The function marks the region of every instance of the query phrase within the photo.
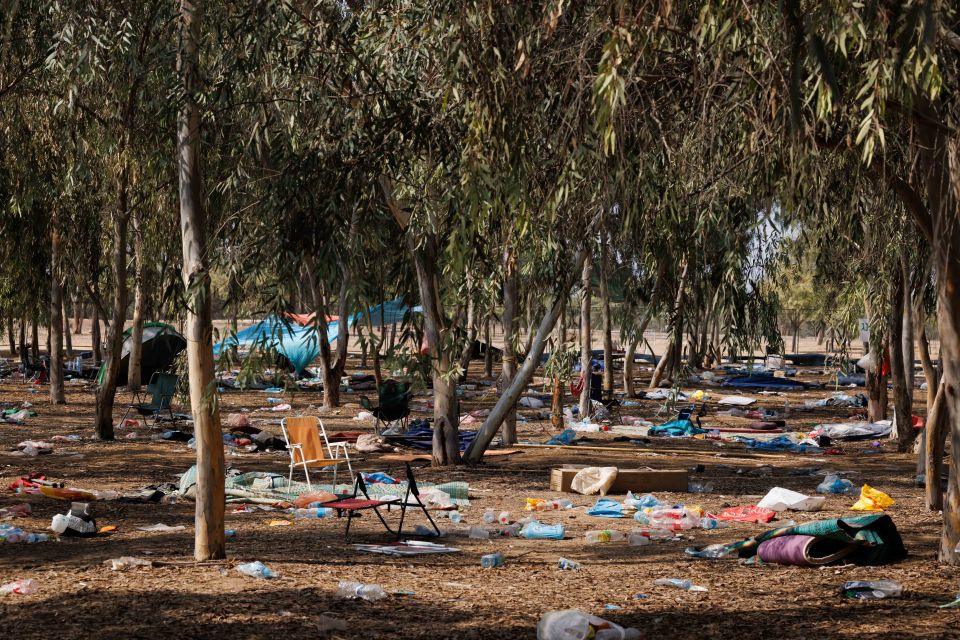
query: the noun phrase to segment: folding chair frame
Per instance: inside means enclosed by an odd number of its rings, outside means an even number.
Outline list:
[[[335,490],[339,465],[342,461],[346,462],[351,480],[353,480],[353,471],[347,448],[347,443],[336,443],[332,445],[329,441],[322,420],[316,417],[312,417],[316,422],[319,434],[322,438],[321,446],[325,446],[329,458],[322,459],[332,463],[323,467],[333,466],[333,485]],[[288,478],[288,488],[292,483],[293,472],[297,465],[301,465],[305,474],[308,489],[312,489],[309,472],[310,464],[322,461],[321,459],[305,460],[302,443],[291,443],[290,438],[286,425],[287,417],[281,420],[281,428],[290,458]],[[338,457],[342,451],[344,458]],[[297,416],[303,419],[310,416]],[[299,452],[299,462],[297,458],[297,452]]]
[[[155,384],[159,384],[160,376],[173,374],[154,372],[151,376],[145,391],[141,390],[134,393],[134,402],[128,405],[118,424],[122,427],[131,411],[136,409],[137,413],[137,419],[143,422],[144,427],[149,427],[148,419],[148,414],[143,413],[141,409],[147,403],[143,402],[146,393],[152,394],[152,388]],[[153,418],[153,426],[157,426],[158,416],[165,412],[169,415],[172,423],[175,425],[179,422],[172,410],[172,400],[176,393],[174,384],[174,391],[169,394],[163,394],[159,396],[161,406],[150,414]]]
[[[354,518],[359,517],[355,512],[372,509],[388,533],[396,535],[399,540],[402,527],[404,506],[398,499],[386,500],[377,500],[371,499],[368,493],[361,473],[357,473],[355,478],[354,487],[352,495],[340,500],[323,504],[324,506],[336,510],[338,517],[342,517],[342,512],[347,511],[347,522],[345,532],[345,539],[349,538],[350,527]],[[393,505],[401,505],[401,528],[394,532],[378,509],[384,506],[388,507]],[[367,503],[363,503],[358,506],[337,506],[342,503],[348,503],[353,500],[359,500],[358,493],[362,493]]]
[[[440,536],[441,532],[420,498],[420,493],[410,464],[406,462],[407,490],[404,499],[400,504],[401,510],[401,518],[397,533],[398,540],[402,535],[403,525],[405,518],[407,507],[419,508],[427,518],[437,535]],[[411,494],[415,501],[410,500]]]

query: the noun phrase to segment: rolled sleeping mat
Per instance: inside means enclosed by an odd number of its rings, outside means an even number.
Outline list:
[[[764,562],[801,566],[818,566],[830,564],[843,558],[852,552],[858,545],[845,543],[827,538],[803,535],[784,535],[769,539],[761,543],[758,548],[758,556]]]

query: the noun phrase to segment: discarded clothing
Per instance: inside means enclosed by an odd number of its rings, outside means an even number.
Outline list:
[[[648,436],[686,437],[706,433],[706,431],[694,425],[692,421],[688,419],[676,419],[661,425],[650,427],[648,431]]]
[[[591,516],[611,518],[621,518],[625,517],[624,512],[624,505],[610,498],[599,498],[593,506],[586,511],[586,514]]]
[[[725,380],[722,386],[747,389],[774,390],[795,390],[804,389],[806,385],[801,382],[784,378],[779,378],[766,374],[750,374],[752,375],[739,376]]]
[[[889,435],[892,429],[892,420],[882,420],[872,423],[863,421],[829,424],[821,424],[816,426],[811,433],[811,437],[826,436],[832,439],[845,440],[854,440],[880,438]]]

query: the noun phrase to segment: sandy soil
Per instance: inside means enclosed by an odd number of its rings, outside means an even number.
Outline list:
[[[954,598],[960,572],[934,561],[942,517],[923,508],[921,492],[913,485],[914,459],[885,442],[878,449],[869,442],[844,445],[843,456],[758,455],[738,444],[655,439],[647,446],[615,441],[607,434],[590,434],[594,445],[617,447],[616,451],[530,448],[475,468],[416,469],[421,482],[468,481],[472,504],[464,510],[461,526],[438,520],[446,531],[481,523],[485,509],[506,510],[519,520],[526,497],[571,497],[578,509],[543,514],[542,521],[566,525],[567,539],[556,541],[448,539],[462,553],[399,559],[359,553],[343,540],[343,520],[325,519],[283,527],[268,526],[278,513],[228,513],[226,525],[239,533],[228,541],[228,560],[198,565],[192,562],[193,503],[143,504],[103,501],[91,505],[99,526],[116,525],[116,534],[46,543],[0,545],[0,582],[33,577],[41,585],[35,596],[0,595],[0,614],[17,640],[55,636],[254,638],[296,637],[389,638],[533,638],[538,618],[546,611],[574,607],[643,630],[648,638],[960,637],[959,613],[935,608]],[[812,494],[821,477],[807,474],[816,470],[849,470],[855,482],[868,482],[896,498],[889,511],[906,541],[910,558],[893,566],[808,568],[739,565],[736,560],[691,560],[682,554],[686,545],[738,540],[768,527],[737,523],[726,529],[690,532],[682,539],[633,548],[623,543],[587,546],[583,536],[589,529],[612,528],[626,533],[637,527],[633,519],[611,520],[588,517],[582,509],[596,498],[549,492],[549,470],[564,463],[683,469],[702,464],[715,489],[711,494],[661,494],[669,502],[704,505],[707,509],[749,503],[776,485]],[[76,487],[125,491],[172,481],[193,463],[194,452],[183,444],[149,441],[150,430],[122,429],[113,443],[93,440],[93,389],[82,385],[69,386],[68,406],[49,406],[46,388],[0,381],[0,402],[7,406],[29,400],[39,414],[21,426],[0,424],[1,486],[33,470]],[[880,601],[850,601],[837,595],[838,585],[853,579],[893,579],[905,586],[903,598]],[[40,496],[1,493],[0,507],[29,501],[34,515],[11,521],[29,531],[42,531],[68,504]],[[379,584],[394,595],[375,603],[342,600],[335,595],[337,581],[347,579]],[[59,444],[53,454],[29,459],[9,454],[20,440],[49,438],[58,434],[81,434],[82,442]],[[286,472],[286,454],[228,453],[227,462],[240,470]],[[329,431],[371,429],[352,420],[359,408],[348,394],[344,408],[323,418]],[[852,497],[828,496],[824,512],[787,514],[797,521],[851,515]],[[103,561],[125,555],[150,558],[164,565],[114,573]],[[226,412],[264,405],[263,394],[228,392],[222,396]],[[235,565],[260,559],[282,575],[269,581],[240,576]],[[685,577],[710,589],[701,595],[652,585],[660,577]],[[373,517],[355,523],[355,542],[386,541]],[[792,413],[789,424],[798,430],[849,412]],[[290,396],[294,414],[317,414],[318,394],[303,391]],[[402,465],[355,455],[354,468],[402,474]],[[534,419],[521,425],[521,440],[544,440],[550,423]],[[507,556],[504,568],[484,571],[479,565],[480,555],[497,550]],[[136,527],[157,523],[186,525],[188,530],[163,534],[139,532]],[[788,394],[792,407],[829,394],[821,390]],[[631,414],[653,418],[661,404],[643,400]],[[773,477],[749,477],[736,472],[773,464]],[[561,556],[582,562],[581,572],[560,571],[556,563]],[[325,632],[325,616],[345,621],[347,630]],[[786,397],[756,395],[765,406],[782,407]],[[255,411],[255,421],[267,426],[279,414]],[[465,400],[464,410],[491,405],[492,399]],[[736,423],[710,415],[706,424]]]

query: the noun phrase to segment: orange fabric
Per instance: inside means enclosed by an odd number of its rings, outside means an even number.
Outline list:
[[[287,418],[285,423],[290,444],[299,444],[302,448],[294,451],[294,460],[296,464],[302,464],[305,459],[308,467],[320,467],[336,465],[340,461],[328,459],[321,443],[316,418],[312,417],[296,417],[294,418]]]
[[[314,321],[316,314],[315,312],[301,314],[288,312],[285,315],[290,319],[302,326],[306,326]],[[325,319],[327,323],[335,321],[339,319],[339,316],[328,315]]]

